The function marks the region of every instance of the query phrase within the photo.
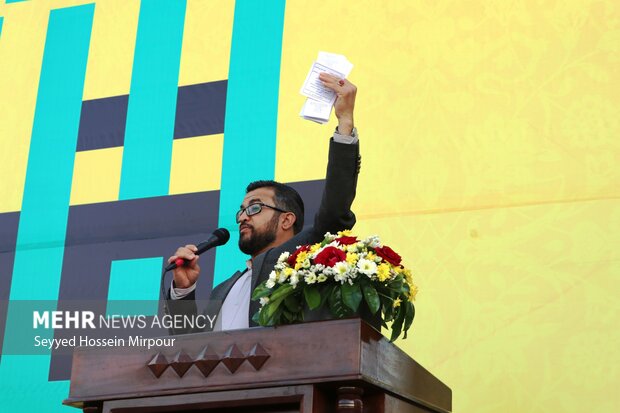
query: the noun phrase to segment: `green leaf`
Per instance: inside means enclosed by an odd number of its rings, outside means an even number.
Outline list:
[[[263,282],[256,287],[253,292],[251,298],[254,302],[255,301],[270,294],[271,294],[272,290],[266,287],[265,282]]]
[[[347,306],[345,306],[342,300],[342,295],[341,290],[336,284],[334,289],[333,288],[328,300],[329,306],[331,312],[334,317],[339,318],[343,318],[350,315],[350,311]]]
[[[408,301],[407,300],[406,307],[406,313],[403,330],[404,334],[404,339],[408,338],[407,337],[407,332],[409,329],[413,321],[415,314],[415,308],[412,302]]]
[[[393,300],[389,297],[388,297],[381,295],[381,299],[385,321],[387,322],[392,321],[394,317],[394,313]]]
[[[270,301],[269,303],[262,307],[260,316],[259,317],[259,324],[263,326],[274,325],[274,315],[282,303],[285,297],[280,297],[279,299]]]
[[[258,323],[262,326],[268,326],[269,324],[269,318],[267,315],[267,306],[263,306],[259,312]]]
[[[399,336],[402,330],[404,319],[406,314],[406,310],[402,305],[396,308],[396,317],[392,325],[392,331],[390,341],[391,342],[395,341]]]
[[[287,323],[291,323],[295,321],[295,317],[293,313],[289,311],[283,310],[283,312],[284,318],[289,322]]]
[[[270,325],[278,325],[285,324],[285,320],[283,314],[285,305],[280,305],[274,313],[271,320],[270,321]]]
[[[362,299],[362,293],[359,284],[354,284],[344,283],[341,287],[342,300],[346,306],[354,312],[358,310],[360,304]]]
[[[294,294],[288,294],[284,300],[284,303],[289,312],[296,313],[300,311],[301,311],[302,307],[298,296]],[[292,318],[291,321],[293,321]]]
[[[303,291],[306,302],[310,310],[314,310],[321,305],[321,296],[318,290],[318,287],[314,286],[306,286]]]
[[[403,288],[403,280],[402,276],[397,276],[394,280],[388,283],[388,287],[392,290],[397,292],[400,293]]]
[[[329,285],[323,285],[319,287],[321,299],[321,302],[318,308],[322,308],[325,303],[329,301],[328,300],[334,288],[337,288],[337,285],[331,284]]]
[[[363,283],[362,288],[364,298],[372,314],[376,314],[380,307],[380,299],[378,294],[375,288],[371,285],[367,283]]]
[[[264,326],[275,325],[280,324],[279,319],[279,314],[276,313],[283,301],[289,295],[295,292],[295,290],[292,285],[289,284],[278,287],[270,297],[270,301],[261,309],[259,317],[259,325]]]
[[[252,317],[252,321],[255,323],[260,325],[259,316],[260,318],[260,311],[259,309]]]
[[[294,287],[293,286],[289,284],[284,284],[286,285],[282,285],[274,291],[270,298],[270,301],[275,301],[281,298],[285,298],[286,296],[294,291]]]

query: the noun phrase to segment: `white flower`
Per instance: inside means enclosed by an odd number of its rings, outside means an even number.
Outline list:
[[[284,251],[280,256],[279,255],[278,262],[284,262],[289,258],[290,254],[288,251]]]
[[[309,269],[311,265],[310,261],[311,260],[307,259],[302,263],[302,267],[305,269]]]
[[[326,275],[322,274],[319,274],[317,278],[317,282],[321,283],[324,282],[328,279]]]
[[[305,276],[305,282],[308,284],[312,284],[316,283],[317,279],[317,277],[315,273],[313,272],[311,272]]]
[[[295,288],[299,281],[299,277],[297,271],[290,276],[290,281],[289,279],[290,284]]]
[[[281,284],[287,281],[288,276],[286,271],[281,271],[279,274],[278,278],[278,282]]]
[[[269,301],[269,297],[261,297],[260,300],[260,305],[262,306],[266,305]]]
[[[374,248],[382,246],[381,245],[380,240],[378,236],[377,235],[373,235],[373,236],[368,237],[366,241],[370,247]]]
[[[269,278],[267,279],[274,281],[277,279],[277,275],[275,270],[272,270],[269,275]]]
[[[346,251],[352,253],[356,253],[358,251],[358,247],[357,244],[351,244],[346,246]]]
[[[344,261],[343,261],[336,263],[334,266],[335,275],[334,277],[335,281],[345,281],[350,274],[349,275],[350,268],[350,264]]]
[[[363,258],[358,261],[357,266],[360,272],[365,275],[370,276],[376,273],[377,269],[377,266],[375,262]]]
[[[332,276],[336,274],[335,269],[332,267],[324,267],[323,272],[326,276]]]
[[[266,283],[266,287],[270,289],[274,287],[275,285],[275,280],[273,280],[269,279]]]

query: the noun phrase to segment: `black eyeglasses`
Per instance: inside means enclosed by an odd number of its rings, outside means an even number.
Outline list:
[[[282,209],[259,202],[260,203],[254,203],[249,205],[245,208],[241,208],[236,214],[236,222],[240,224],[240,216],[244,211],[248,217],[255,215],[261,212],[263,207],[265,207],[281,212],[285,213],[291,211],[286,211]]]

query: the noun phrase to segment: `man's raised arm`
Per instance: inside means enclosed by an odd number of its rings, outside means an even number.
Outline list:
[[[319,210],[315,216],[314,229],[316,235],[321,236],[328,231],[333,233],[348,228],[352,228],[356,221],[354,213],[350,209],[356,194],[357,177],[359,172],[360,161],[358,137],[354,125],[354,110],[357,87],[350,82],[324,73],[319,76],[325,87],[336,91],[337,97],[334,107],[336,116],[338,120],[338,126],[330,145],[329,155],[325,186]]]

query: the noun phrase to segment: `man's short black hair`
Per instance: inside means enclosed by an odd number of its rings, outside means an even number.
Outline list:
[[[275,206],[284,210],[294,213],[296,218],[293,228],[295,234],[299,233],[303,229],[304,219],[304,204],[302,199],[298,192],[293,188],[285,184],[271,180],[261,180],[252,182],[246,187],[246,194],[256,189],[266,187],[273,188],[275,196]]]

